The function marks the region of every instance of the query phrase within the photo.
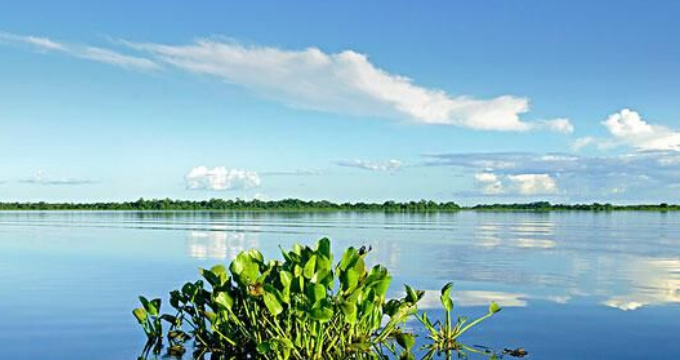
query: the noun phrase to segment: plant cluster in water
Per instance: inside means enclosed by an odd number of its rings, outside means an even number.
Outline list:
[[[173,312],[169,314],[160,314],[161,300],[140,297],[142,307],[135,309],[133,313],[148,337],[146,354],[152,349],[158,353],[164,345],[170,355],[183,355],[188,344],[194,352],[194,357],[201,359],[205,353],[216,359],[244,359],[251,358],[274,359],[383,359],[391,356],[407,359],[414,358],[415,335],[405,330],[404,326],[407,320],[417,318],[429,332],[430,344],[425,346],[429,358],[442,353],[446,354],[467,349],[458,342],[458,337],[501,309],[497,304],[491,303],[487,315],[470,322],[461,317],[452,325],[451,314],[453,303],[450,297],[451,283],[442,288],[441,301],[446,311],[446,322],[432,324],[425,312],[418,313],[417,305],[424,295],[424,291],[417,291],[406,285],[404,298],[387,300],[386,295],[392,279],[387,269],[379,265],[367,269],[364,259],[370,249],[349,247],[335,266],[330,241],[326,238],[319,240],[315,248],[296,245],[289,251],[282,250],[284,261],[266,261],[258,249],[241,252],[231,263],[228,269],[221,265],[199,270],[204,279],[187,283],[181,289],[170,292],[170,302]]]

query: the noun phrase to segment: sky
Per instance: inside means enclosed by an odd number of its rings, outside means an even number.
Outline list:
[[[680,43],[679,2],[667,0],[557,1],[344,1],[340,2],[290,1],[229,2],[225,1],[42,1],[0,2],[0,201],[117,201],[149,198],[207,199],[212,197],[274,200],[286,198],[370,201],[431,199],[465,204],[546,200],[554,202],[680,202]]]

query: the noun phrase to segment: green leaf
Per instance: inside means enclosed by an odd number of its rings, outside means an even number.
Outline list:
[[[410,351],[411,349],[415,344],[415,338],[413,334],[408,333],[398,332],[396,335],[396,340],[399,345],[407,351]]]
[[[158,316],[160,312],[161,308],[161,300],[162,299],[159,298],[151,300],[150,304],[152,305],[155,310],[155,313],[151,313],[151,315],[156,316]]]
[[[311,300],[312,304],[318,303],[321,300],[326,298],[326,287],[320,284],[309,284],[311,285],[307,287],[306,292],[307,297]]]
[[[377,296],[384,299],[384,297],[385,297],[392,279],[390,278],[392,277],[388,277],[375,283],[375,291]]]
[[[303,274],[303,268],[300,266],[296,264],[293,269],[293,271],[294,277],[298,278],[299,277]]]
[[[407,285],[405,285],[406,295],[406,299],[409,303],[413,304],[417,303],[420,299],[418,292],[414,290],[414,289]]]
[[[313,319],[322,322],[326,322],[333,318],[334,312],[331,303],[326,298],[313,306],[311,310],[311,314],[310,314]]]
[[[177,318],[174,316],[168,314],[164,314],[159,317],[163,320],[164,320],[173,325],[176,325],[177,323]]]
[[[318,241],[317,246],[317,252],[327,258],[331,262],[332,262],[332,258],[331,245],[330,240],[327,238],[323,238]]]
[[[399,359],[400,360],[414,360],[416,359],[414,354],[411,352],[407,350],[405,350],[400,354]]]
[[[344,318],[345,322],[349,324],[353,324],[356,322],[357,316],[357,308],[355,304],[354,303],[346,301],[342,303],[340,307],[345,317]]]
[[[259,276],[259,266],[257,262],[253,259],[251,252],[246,253],[242,251],[232,262],[230,266],[230,270],[234,276],[234,278],[242,284],[246,285],[250,285],[254,283]]]
[[[303,274],[305,278],[310,279],[312,278],[315,272],[317,256],[313,255],[307,262],[304,267]]]
[[[448,312],[452,311],[454,305],[453,301],[450,296],[453,287],[453,283],[448,283],[442,288],[441,293],[440,300],[445,310]]]
[[[161,299],[155,299],[151,301],[147,300],[144,296],[140,296],[139,299],[147,313],[152,316],[157,316],[159,312],[161,303]]]
[[[194,295],[196,291],[196,287],[193,283],[187,282],[182,288],[182,292],[185,297],[190,298],[192,298]]]
[[[355,248],[351,247],[350,247],[344,253],[338,266],[341,271],[345,271],[351,267],[353,267],[356,262],[359,258],[359,254],[357,250]]]
[[[248,250],[247,254],[251,259],[260,264],[264,264],[264,258],[262,254],[259,250],[255,249],[252,249]]]
[[[293,274],[292,273],[288,271],[282,270],[279,274],[280,281],[284,288],[289,287],[291,286],[293,278]]]
[[[148,315],[145,309],[143,308],[135,308],[132,313],[140,324],[144,324],[148,318]]]
[[[169,301],[171,306],[176,309],[179,308],[180,304],[179,303],[181,299],[182,301],[182,297],[179,291],[178,290],[174,290],[170,292],[170,301]]]
[[[340,279],[342,285],[342,289],[345,294],[349,293],[353,291],[357,286],[359,282],[360,275],[355,269],[351,268],[341,274]]]
[[[263,296],[264,301],[265,305],[269,311],[273,316],[276,316],[283,312],[283,307],[277,298],[274,294],[269,292],[265,292]]]
[[[270,341],[262,341],[264,342],[260,342],[257,346],[256,349],[259,354],[263,355],[267,354],[272,351],[272,345]]]
[[[219,292],[214,298],[214,301],[221,309],[230,310],[232,309],[234,301],[231,295],[225,291],[221,291],[223,292]]]

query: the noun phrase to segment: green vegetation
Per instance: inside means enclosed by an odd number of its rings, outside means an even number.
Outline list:
[[[50,211],[55,210],[81,210],[90,211],[94,210],[117,211],[270,211],[274,212],[281,211],[313,212],[326,211],[353,211],[403,213],[451,212],[464,210],[487,211],[680,211],[680,205],[663,203],[659,204],[620,205],[594,203],[590,204],[552,204],[544,201],[528,203],[502,204],[482,204],[469,207],[463,207],[454,202],[438,202],[425,200],[404,202],[387,201],[382,203],[366,203],[362,202],[350,203],[336,203],[324,200],[316,201],[308,201],[296,199],[288,199],[271,201],[232,199],[227,200],[214,198],[209,200],[198,201],[163,199],[154,199],[150,200],[140,199],[136,201],[124,202],[77,203],[17,202],[10,202],[0,203],[0,211],[5,210],[11,211],[32,210]]]
[[[412,351],[416,342],[415,335],[404,330],[405,322],[418,316],[417,304],[425,294],[406,285],[404,298],[387,300],[386,296],[392,279],[387,269],[379,265],[367,270],[364,259],[371,249],[348,248],[334,267],[330,241],[324,238],[313,248],[296,245],[289,251],[281,249],[284,261],[266,261],[259,251],[251,250],[240,253],[227,268],[221,265],[199,270],[204,279],[187,283],[180,289],[171,292],[169,301],[173,314],[160,314],[161,300],[139,297],[143,306],[132,311],[149,339],[142,358],[146,358],[151,350],[158,355],[167,338],[166,351],[171,355],[183,355],[191,347],[195,359],[201,359],[208,353],[211,359],[293,359],[300,360],[337,359],[385,359],[389,356],[402,359],[415,359]],[[458,343],[458,337],[471,328],[500,310],[497,304],[491,303],[487,315],[469,323],[466,318],[460,317],[452,328],[450,314],[454,302],[450,299],[451,283],[442,288],[441,301],[446,311],[446,322],[438,332],[425,313],[417,317],[432,333],[424,360],[445,353],[450,360],[454,354],[461,355],[467,350],[486,354],[493,358],[499,355],[466,347]],[[169,328],[164,332],[163,325]]]
[[[680,211],[680,205],[670,205],[666,203],[656,204],[619,205],[607,203],[603,204],[599,203],[585,204],[552,204],[549,202],[535,202],[531,203],[500,204],[478,205],[468,208],[472,210],[489,211]]]
[[[435,212],[456,211],[460,209],[459,205],[453,202],[438,202],[422,200],[418,201],[402,202],[389,201],[382,203],[335,203],[323,200],[319,201],[307,201],[296,199],[288,199],[272,201],[250,200],[237,199],[233,200],[213,199],[202,201],[174,200],[170,199],[139,200],[130,202],[76,203],[48,203],[44,202],[26,203],[0,203],[0,210],[120,210],[153,211],[173,210],[180,211],[374,211],[397,212]]]

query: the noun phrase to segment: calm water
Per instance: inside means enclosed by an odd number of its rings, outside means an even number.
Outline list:
[[[129,311],[137,305],[136,295],[163,296],[183,282],[197,278],[197,268],[228,260],[243,249],[258,247],[267,256],[279,256],[277,245],[287,246],[295,242],[310,243],[323,235],[331,238],[336,251],[350,245],[372,244],[372,258],[394,272],[393,290],[399,291],[402,282],[433,291],[423,305],[435,306],[438,301],[436,293],[442,284],[453,279],[458,310],[469,315],[482,314],[489,301],[496,300],[505,309],[465,338],[465,343],[496,347],[527,347],[533,359],[670,359],[680,355],[680,213],[641,213],[463,213],[429,215],[334,214],[135,213],[105,212],[0,213],[0,359],[136,359],[145,339]]]

